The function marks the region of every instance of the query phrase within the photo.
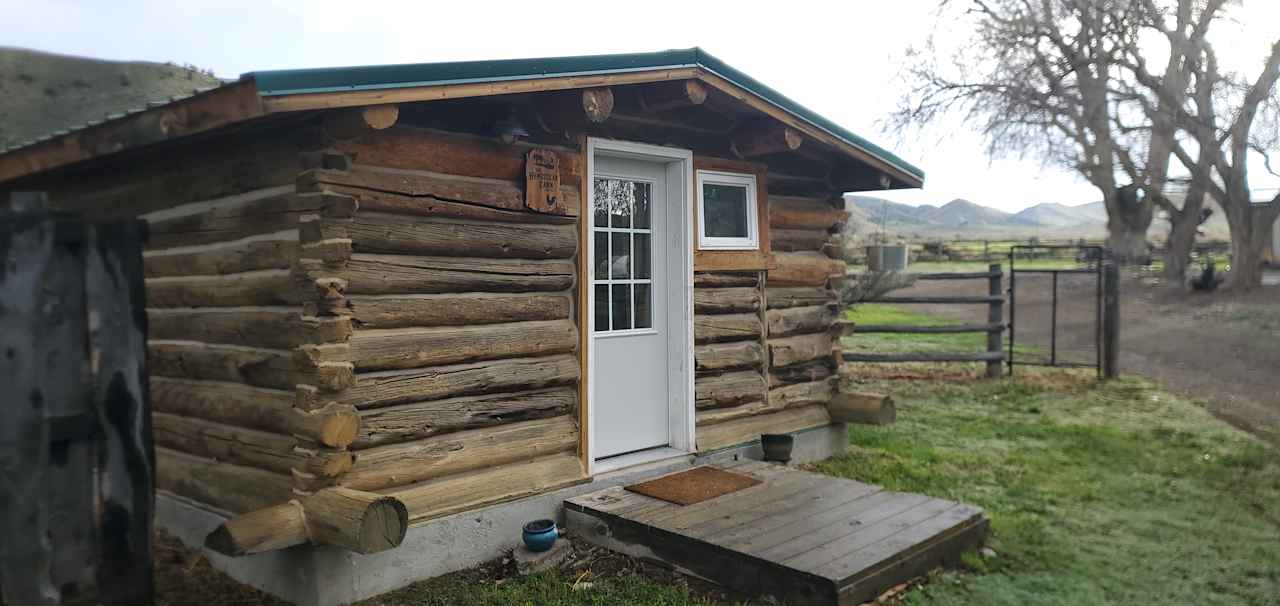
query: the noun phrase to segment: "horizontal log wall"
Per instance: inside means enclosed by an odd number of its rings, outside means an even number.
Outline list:
[[[839,236],[846,213],[825,200],[770,195],[769,217],[773,263],[767,272],[708,273],[695,275],[695,313],[696,419],[698,450],[707,451],[754,441],[764,432],[789,432],[831,423],[824,405],[833,397],[836,342],[832,330],[837,314],[835,280],[844,274]]]
[[[352,406],[361,418],[352,468],[334,479],[339,485],[397,496],[405,502],[414,521],[580,481],[584,473],[576,455],[579,441],[577,387],[579,368],[575,297],[580,170],[577,150],[559,148],[563,204],[556,213],[537,213],[524,206],[524,156],[529,147],[463,135],[399,126],[332,145],[332,150],[351,159],[344,169],[326,168],[304,171],[297,178],[299,192],[353,198],[359,210],[349,218],[315,213],[301,225],[302,274],[320,295],[303,304],[317,316],[348,319],[352,331],[340,347],[316,353],[319,363],[342,361],[354,369],[348,387],[335,391],[312,390],[299,396],[305,409]]]
[[[129,170],[102,168],[52,189],[56,205],[104,218],[141,217],[150,224],[144,264],[147,281],[148,345],[159,488],[236,514],[287,500],[294,491],[328,486],[355,463],[348,446],[357,436],[359,418],[354,407],[343,405],[299,407],[299,396],[342,388],[352,383],[352,368],[332,359],[325,347],[350,339],[350,319],[304,312],[304,304],[317,298],[316,288],[300,276],[302,249],[299,236],[304,222],[315,217],[344,218],[354,216],[356,200],[350,196],[316,191],[298,192],[296,182],[305,153],[318,147],[317,130],[304,123],[273,131],[228,135],[133,161]]]

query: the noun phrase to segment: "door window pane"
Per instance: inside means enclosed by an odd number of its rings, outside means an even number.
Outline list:
[[[593,196],[594,200],[593,224],[597,227],[608,227],[610,192],[614,180],[603,178],[596,178],[594,181]]]
[[[650,229],[650,200],[651,188],[649,183],[635,183],[635,188],[633,202],[633,223],[632,227],[636,229]]]
[[[612,244],[610,264],[611,269],[610,274],[612,279],[625,279],[630,278],[630,265],[631,259],[630,242],[631,234],[626,232],[613,232],[611,235]]]
[[[605,284],[599,284],[594,287],[594,326],[596,331],[606,331],[610,330],[610,324],[609,320],[610,314],[609,289],[609,285]]]
[[[636,183],[628,181],[611,180],[612,187],[610,201],[610,228],[631,228],[631,217]]]
[[[651,278],[651,262],[650,235],[646,233],[634,233],[634,248],[633,253],[634,261],[633,265],[634,269],[634,277],[637,279],[647,279]]]
[[[600,231],[594,232],[594,259],[593,263],[594,269],[594,278],[598,280],[607,280],[609,277],[609,236],[608,232]]]
[[[614,284],[612,287],[611,316],[612,314],[612,330],[623,330],[631,328],[631,284]]]
[[[635,328],[652,328],[651,311],[651,300],[650,296],[651,286],[648,284],[634,284],[634,306]]]
[[[746,197],[746,187],[708,183],[703,185],[703,217],[706,224],[704,232],[707,237],[745,238],[750,237],[747,212],[749,208]]]

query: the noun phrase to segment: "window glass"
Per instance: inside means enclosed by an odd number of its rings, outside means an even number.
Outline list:
[[[748,222],[749,207],[746,200],[747,187],[741,186],[706,183],[703,187],[704,219],[706,223],[704,234],[709,237],[742,238],[750,238]]]
[[[631,284],[613,284],[612,289],[611,314],[612,318],[612,330],[623,330],[631,328]]]

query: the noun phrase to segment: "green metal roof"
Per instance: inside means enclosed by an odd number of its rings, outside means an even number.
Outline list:
[[[503,60],[262,71],[244,74],[242,78],[255,80],[260,94],[265,97],[303,94],[385,89],[438,85],[519,80],[582,75],[598,75],[664,69],[697,67],[710,71],[801,119],[923,181],[923,170],[810,110],[700,49],[694,48],[645,53]]]

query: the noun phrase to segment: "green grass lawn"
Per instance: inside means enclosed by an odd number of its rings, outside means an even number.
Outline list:
[[[991,262],[981,261],[939,261],[913,262],[908,265],[908,272],[913,273],[970,272],[987,271],[992,263],[1000,264],[1005,273],[1009,273],[1009,264],[1006,257],[998,257]],[[1083,267],[1072,259],[1054,259],[1050,258],[1034,259],[1025,259],[1019,258],[1016,262],[1016,267],[1020,269],[1065,269]]]
[[[845,350],[869,353],[924,352],[977,352],[986,350],[986,333],[905,334],[889,333],[872,333],[860,334],[856,332],[856,325],[904,325],[927,326],[954,325],[963,323],[916,312],[901,306],[875,303],[863,303],[846,310],[846,318],[855,322],[855,334],[843,338],[842,344]],[[1016,354],[1038,352],[1036,348],[1019,344]],[[955,363],[950,366],[981,368],[983,363]],[[973,322],[986,321],[979,318],[976,310]]]
[[[911,351],[934,352],[953,352],[986,351],[986,335],[982,333],[952,333],[938,334],[856,333],[856,325],[893,325],[938,326],[959,323],[916,312],[890,304],[862,303],[846,311],[846,318],[855,322],[855,334],[845,337],[843,341],[845,350],[868,352],[898,352]],[[975,311],[974,323],[979,322],[978,312]]]
[[[907,491],[965,501],[984,507],[992,519],[994,558],[968,557],[971,573],[949,573],[909,592],[909,604],[1280,604],[1280,464],[1276,452],[1211,417],[1201,407],[1173,397],[1137,380],[1123,380],[1097,387],[1089,373],[1049,370],[1021,372],[1018,380],[955,383],[894,381],[858,386],[893,393],[898,403],[898,423],[887,427],[850,426],[851,452],[818,465],[818,471]]]

